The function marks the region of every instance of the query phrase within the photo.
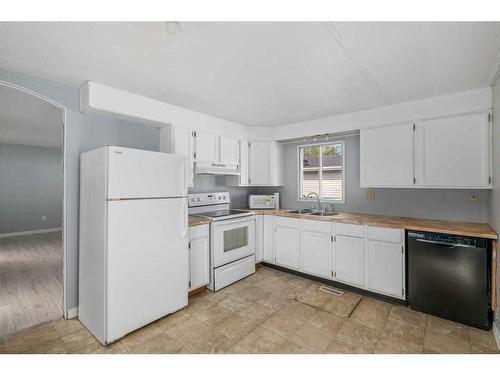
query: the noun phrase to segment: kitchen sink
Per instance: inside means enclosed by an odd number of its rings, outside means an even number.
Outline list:
[[[312,212],[314,213],[310,213],[309,215],[320,216],[334,216],[338,214],[337,212]]]
[[[313,212],[313,210],[311,209],[296,209],[298,210],[294,210],[288,211],[288,213],[295,214],[312,214]]]

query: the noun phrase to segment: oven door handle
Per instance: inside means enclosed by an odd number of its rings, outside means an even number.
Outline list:
[[[230,219],[217,221],[212,221],[212,224],[217,227],[227,225],[231,225],[249,221],[254,220],[255,220],[255,216],[253,215],[251,216],[246,216],[239,218]]]

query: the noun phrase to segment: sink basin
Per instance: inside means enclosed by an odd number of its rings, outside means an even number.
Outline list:
[[[315,213],[311,213],[308,215],[321,216],[334,216],[338,214],[337,212],[313,212]]]
[[[294,210],[288,211],[288,213],[295,214],[310,214],[314,211],[311,209],[296,209],[298,210]]]

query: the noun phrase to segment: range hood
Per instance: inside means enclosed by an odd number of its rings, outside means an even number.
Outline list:
[[[203,162],[199,161],[195,163],[195,174],[200,175],[240,175],[239,167],[238,164],[228,164],[217,162]]]

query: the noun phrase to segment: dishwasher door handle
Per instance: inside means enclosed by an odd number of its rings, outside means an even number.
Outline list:
[[[417,238],[416,240],[417,242],[421,242],[439,245],[445,246],[449,248],[463,247],[466,248],[475,248],[475,246],[463,244],[452,244],[445,242],[435,241]]]

